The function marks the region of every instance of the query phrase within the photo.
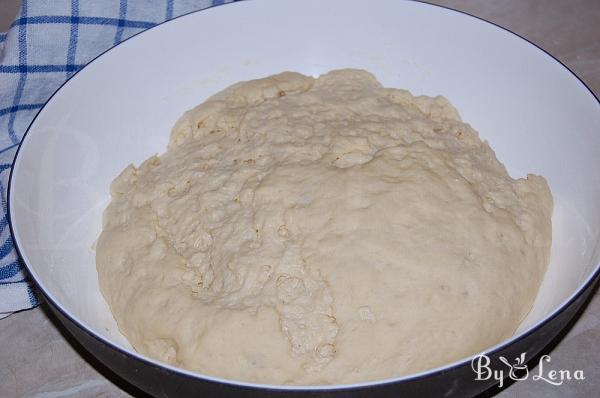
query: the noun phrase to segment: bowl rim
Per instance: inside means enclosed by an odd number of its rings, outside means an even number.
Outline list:
[[[43,285],[26,261],[26,257],[20,247],[11,212],[12,193],[12,184],[20,151],[37,118],[58,92],[88,66],[107,53],[138,35],[165,24],[190,15],[215,9],[221,6],[232,6],[236,3],[240,4],[254,2],[249,0],[234,0],[229,3],[221,3],[205,8],[188,12],[169,19],[136,33],[113,46],[99,53],[61,84],[49,97],[30,122],[16,150],[9,176],[7,192],[7,220],[14,246],[18,255],[22,260],[29,276],[52,307],[89,337],[107,346],[121,354],[132,357],[148,366],[196,380],[252,389],[263,389],[277,391],[299,392],[303,391],[312,392],[329,392],[338,390],[359,389],[420,380],[433,375],[450,371],[470,364],[475,357],[484,354],[490,356],[498,353],[509,346],[530,336],[549,323],[586,292],[600,278],[600,261],[596,264],[595,268],[579,287],[557,307],[546,316],[523,331],[479,353],[468,356],[447,364],[423,371],[402,376],[356,383],[324,385],[280,385],[264,383],[255,383],[212,376],[166,364],[137,352],[120,346],[95,331],[64,308],[60,304]],[[435,7],[470,18],[504,31],[519,39],[549,57],[550,62],[556,62],[568,74],[575,78],[592,97],[600,108],[600,99],[579,76],[554,56],[537,44],[505,27],[475,15],[443,5],[429,3],[425,0],[408,0],[425,7]]]

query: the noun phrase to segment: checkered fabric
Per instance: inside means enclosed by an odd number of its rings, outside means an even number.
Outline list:
[[[134,34],[179,15],[232,1],[232,0],[57,0],[49,1],[23,0],[19,14],[7,33],[0,33],[0,192],[3,212],[0,221],[0,319],[16,311],[36,306],[41,298],[28,279],[22,263],[15,250],[8,225],[6,193],[10,170],[18,146],[25,132],[35,115],[52,94],[65,81],[97,55]]]

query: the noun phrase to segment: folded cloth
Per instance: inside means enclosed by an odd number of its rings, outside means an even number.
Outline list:
[[[216,5],[230,2],[233,0],[101,0],[70,0],[34,1],[22,0],[20,12],[7,33],[0,34],[0,191],[2,203],[2,215],[0,221],[0,319],[13,312],[36,306],[41,298],[29,280],[21,260],[16,253],[8,226],[7,209],[7,190],[9,175],[16,151],[27,128],[35,115],[52,94],[65,80],[69,78],[97,55],[136,33],[179,15]]]

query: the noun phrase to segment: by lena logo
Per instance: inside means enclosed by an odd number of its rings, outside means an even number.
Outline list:
[[[528,367],[526,363],[526,353],[523,353],[515,359],[514,363],[510,363],[505,357],[501,356],[498,358],[503,365],[501,369],[492,369],[490,358],[484,354],[480,354],[474,357],[471,362],[471,366],[476,375],[475,380],[488,380],[492,379],[498,382],[498,387],[504,386],[504,379],[508,377],[513,380],[524,380],[528,379],[530,375]],[[532,380],[537,381],[543,381],[556,386],[562,385],[565,381],[576,380],[586,380],[582,369],[573,371],[548,369],[551,359],[549,355],[543,355],[539,361],[537,371],[533,373]]]

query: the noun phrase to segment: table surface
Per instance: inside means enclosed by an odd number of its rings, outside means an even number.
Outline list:
[[[39,308],[14,314],[0,321],[0,397],[115,397],[144,396],[141,392],[121,380],[100,364],[80,347],[58,323],[43,303]],[[473,14],[504,27],[532,41],[553,55],[575,72],[596,94],[600,94],[600,0],[435,0],[430,2],[446,6]],[[484,395],[500,397],[542,396],[547,397],[591,397],[600,395],[600,357],[595,349],[600,343],[600,294],[597,290],[587,307],[575,324],[558,344],[548,350],[551,360],[546,369],[582,370],[586,380],[571,380],[558,387],[541,380],[528,379],[514,383],[503,389],[495,387]]]

